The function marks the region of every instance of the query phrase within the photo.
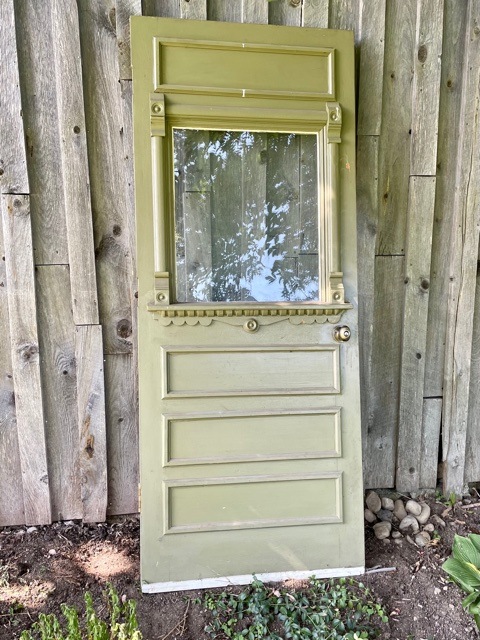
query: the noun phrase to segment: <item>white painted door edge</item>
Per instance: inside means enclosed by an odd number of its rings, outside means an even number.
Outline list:
[[[153,593],[194,590],[237,585],[244,585],[253,582],[253,575],[239,575],[233,576],[171,582],[146,583],[142,584],[142,593]],[[257,573],[255,577],[263,582],[279,582],[291,579],[303,580],[312,576],[319,578],[332,578],[363,575],[365,571],[365,566],[356,567],[299,571],[276,572],[268,573]]]

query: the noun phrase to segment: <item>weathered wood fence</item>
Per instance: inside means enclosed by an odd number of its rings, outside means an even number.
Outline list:
[[[108,515],[137,512],[138,456],[135,295],[135,222],[133,200],[131,80],[128,17],[139,14],[200,19],[355,29],[358,54],[358,223],[365,484],[370,487],[427,488],[436,485],[438,460],[444,460],[445,492],[461,490],[464,482],[480,481],[480,280],[477,276],[479,228],[480,146],[478,122],[480,94],[480,0],[143,0],[0,0],[0,183],[1,189],[0,276],[0,526],[76,518],[97,521]]]

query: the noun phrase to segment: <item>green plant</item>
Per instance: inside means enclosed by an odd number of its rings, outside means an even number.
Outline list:
[[[105,595],[108,602],[109,620],[105,621],[100,618],[95,610],[92,597],[88,591],[85,595],[85,616],[82,624],[77,610],[64,604],[60,607],[66,623],[62,625],[58,618],[53,614],[40,614],[38,621],[34,623],[30,630],[22,632],[19,640],[142,640],[142,635],[138,628],[138,624],[136,616],[136,603],[132,600],[122,602],[112,585],[108,583]]]
[[[209,622],[204,630],[213,638],[228,638],[234,640],[282,640],[283,638],[293,640],[357,640],[377,637],[379,632],[371,622],[387,622],[388,619],[382,607],[373,601],[371,592],[361,583],[346,579],[322,581],[311,577],[307,587],[299,590],[268,586],[254,577],[253,583],[238,593],[224,591],[220,593],[207,593],[204,599],[204,606],[208,612]]]
[[[442,567],[454,582],[458,584],[468,595],[462,602],[463,607],[473,616],[478,627],[480,630],[480,535],[472,534],[467,537],[463,537],[455,534],[451,557],[446,560]]]

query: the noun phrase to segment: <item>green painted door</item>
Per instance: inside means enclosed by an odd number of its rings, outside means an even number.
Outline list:
[[[150,592],[249,582],[253,573],[266,579],[356,574],[363,570],[363,518],[357,327],[354,136],[353,41],[351,32],[142,18],[132,18],[136,193],[139,282],[138,310],[141,460],[141,558],[143,591]]]

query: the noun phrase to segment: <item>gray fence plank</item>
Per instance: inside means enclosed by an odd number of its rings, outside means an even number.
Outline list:
[[[71,284],[71,302],[75,324],[98,324],[98,308],[92,221],[83,92],[78,17],[76,0],[51,0],[51,12],[57,100],[59,141],[61,153],[68,250]]]
[[[121,80],[131,80],[132,76],[130,48],[130,17],[136,15],[141,15],[141,0],[116,0],[116,18],[115,22],[117,39],[119,64],[119,76]]]
[[[21,34],[18,43],[20,78],[22,93],[22,109],[25,131],[28,170],[30,187],[30,206],[35,264],[68,264],[68,256],[61,153],[58,131],[58,113],[54,77],[54,46],[51,30],[50,1],[41,3],[30,0],[16,0],[15,5],[17,33]]]
[[[411,175],[436,175],[440,85],[443,27],[443,3],[436,0],[420,0],[418,11],[415,48],[416,52],[413,85],[411,171]]]
[[[44,397],[45,432],[48,458],[52,519],[57,520],[81,518],[78,432],[76,409],[77,400],[76,383],[77,385],[74,334],[75,329],[72,315],[69,270],[66,265],[50,265],[36,268],[36,292],[40,353],[40,367]]]
[[[478,70],[480,66],[480,40],[476,32],[480,4],[479,0],[469,0],[469,10],[466,33],[467,41],[462,93],[461,128],[459,138],[460,153],[457,164],[456,187],[450,261],[450,275],[452,279],[448,303],[443,420],[442,425],[444,469],[444,493],[448,495],[453,492],[459,494],[463,488],[464,480],[468,408],[471,374],[471,357],[478,251],[480,216],[478,204],[480,195],[480,156],[477,151],[480,146],[480,135],[478,126],[480,98],[480,87],[478,83]]]
[[[47,524],[51,522],[51,514],[44,425],[35,296],[33,255],[29,203],[29,196],[8,195],[2,196],[1,207],[5,252],[5,261],[8,286],[8,301],[12,356],[12,370],[14,383],[19,447],[22,475],[25,514],[26,524]]]
[[[102,341],[102,329],[100,325],[94,326],[76,326],[75,349],[77,368],[78,392],[78,422],[79,428],[78,439],[80,446],[81,500],[83,507],[82,517],[85,522],[97,522],[105,520],[107,504],[107,465],[104,368]],[[111,455],[115,465],[114,450]],[[134,484],[136,478],[129,478]],[[122,383],[117,387],[122,390]]]
[[[437,163],[437,178],[432,249],[431,280],[429,299],[429,311],[425,373],[425,397],[439,397],[443,395],[443,388],[447,309],[446,302],[450,285],[449,260],[448,260],[455,192],[454,184],[458,151],[458,135],[461,111],[462,87],[462,70],[464,62],[467,3],[454,0],[445,0],[441,85]]]
[[[322,28],[328,28],[329,14],[329,0],[304,0],[303,5],[302,26]]]
[[[421,489],[434,489],[437,485],[439,447],[441,426],[442,402],[442,398],[425,398],[423,402],[423,415],[422,436],[419,485]]]
[[[426,340],[427,327],[429,282],[431,257],[431,245],[435,196],[435,177],[427,177],[411,176],[410,181],[408,211],[407,241],[405,261],[405,284],[402,345],[400,399],[396,486],[401,491],[416,491],[420,485],[420,467],[422,448],[422,427]]]
[[[29,189],[24,139],[17,50],[17,43],[15,29],[14,0],[3,0],[0,4],[0,88],[0,160],[0,193],[28,193]]]
[[[363,458],[364,464],[364,482],[367,487],[393,487],[395,478],[400,370],[404,283],[404,256],[378,256],[375,261],[375,283],[374,326],[380,328],[376,332],[372,352],[370,403]]]

